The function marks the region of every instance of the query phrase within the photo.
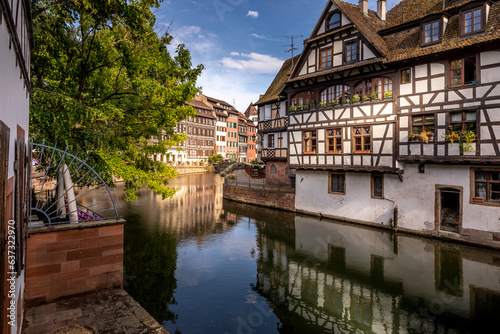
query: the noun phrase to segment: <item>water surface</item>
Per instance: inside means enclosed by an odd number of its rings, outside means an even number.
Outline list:
[[[171,333],[473,333],[488,333],[497,326],[500,313],[500,252],[427,239],[392,234],[384,231],[343,224],[222,200],[222,178],[212,174],[198,174],[178,177],[172,184],[180,189],[174,198],[165,200],[147,190],[141,190],[137,201],[130,203],[119,200],[121,214],[127,221],[125,228],[125,289]]]

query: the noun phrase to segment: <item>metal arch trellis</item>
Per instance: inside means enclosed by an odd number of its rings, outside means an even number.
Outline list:
[[[44,139],[41,144],[31,142],[31,169],[32,167],[30,194],[30,227],[54,225],[58,224],[97,221],[119,218],[115,200],[108,186],[99,173],[92,167],[86,163],[87,159],[83,160],[68,152],[68,147],[64,150],[46,145]]]

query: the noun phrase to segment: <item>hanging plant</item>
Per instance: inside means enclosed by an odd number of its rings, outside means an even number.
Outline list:
[[[459,144],[460,152],[470,152],[474,151],[472,144],[476,139],[476,134],[472,131],[452,131],[448,134],[444,134],[445,140],[449,141],[452,145],[456,142],[460,143]]]

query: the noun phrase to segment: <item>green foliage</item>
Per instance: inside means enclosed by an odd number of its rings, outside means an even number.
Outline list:
[[[224,157],[220,154],[215,155],[215,154],[213,155],[208,158],[208,162],[212,163],[224,161]]]
[[[449,141],[452,145],[456,142],[460,143],[459,144],[460,152],[470,152],[474,151],[472,144],[476,139],[476,135],[475,132],[471,131],[452,131],[449,133],[444,135],[445,139],[445,140]]]
[[[166,48],[172,37],[167,33],[160,37],[154,30],[155,18],[152,9],[159,6],[160,0],[127,1],[117,0],[93,0],[65,1],[33,0],[34,48],[32,58],[32,81],[33,89],[30,113],[30,131],[36,142],[46,139],[46,144],[67,147],[74,153],[89,157],[88,162],[101,172],[106,180],[111,183],[112,175],[125,180],[127,200],[136,199],[135,191],[144,185],[164,197],[173,195],[174,191],[168,187],[168,181],[176,175],[175,169],[150,158],[154,155],[166,155],[169,149],[187,138],[173,132],[177,122],[195,114],[194,108],[185,105],[185,101],[191,100],[197,93],[196,81],[203,68],[202,64],[192,69],[190,54],[181,44],[176,51],[176,55],[172,57]],[[150,140],[163,134],[167,139],[154,143]]]
[[[388,91],[387,92],[386,91],[384,95],[385,97],[386,98],[391,98],[392,96],[392,92]]]
[[[356,93],[353,97],[353,103],[359,102],[360,100],[360,96],[357,94]]]
[[[255,167],[260,167],[261,164],[260,163],[257,159],[255,159],[251,161],[251,165]]]

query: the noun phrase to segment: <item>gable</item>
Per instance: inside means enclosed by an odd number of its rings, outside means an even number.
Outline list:
[[[358,6],[339,0],[329,0],[326,5],[309,39],[306,40],[304,50],[289,80],[305,76],[320,75],[341,69],[346,66],[350,67],[384,58],[387,51],[386,43],[376,32],[385,26],[376,13],[370,10],[365,15]]]

